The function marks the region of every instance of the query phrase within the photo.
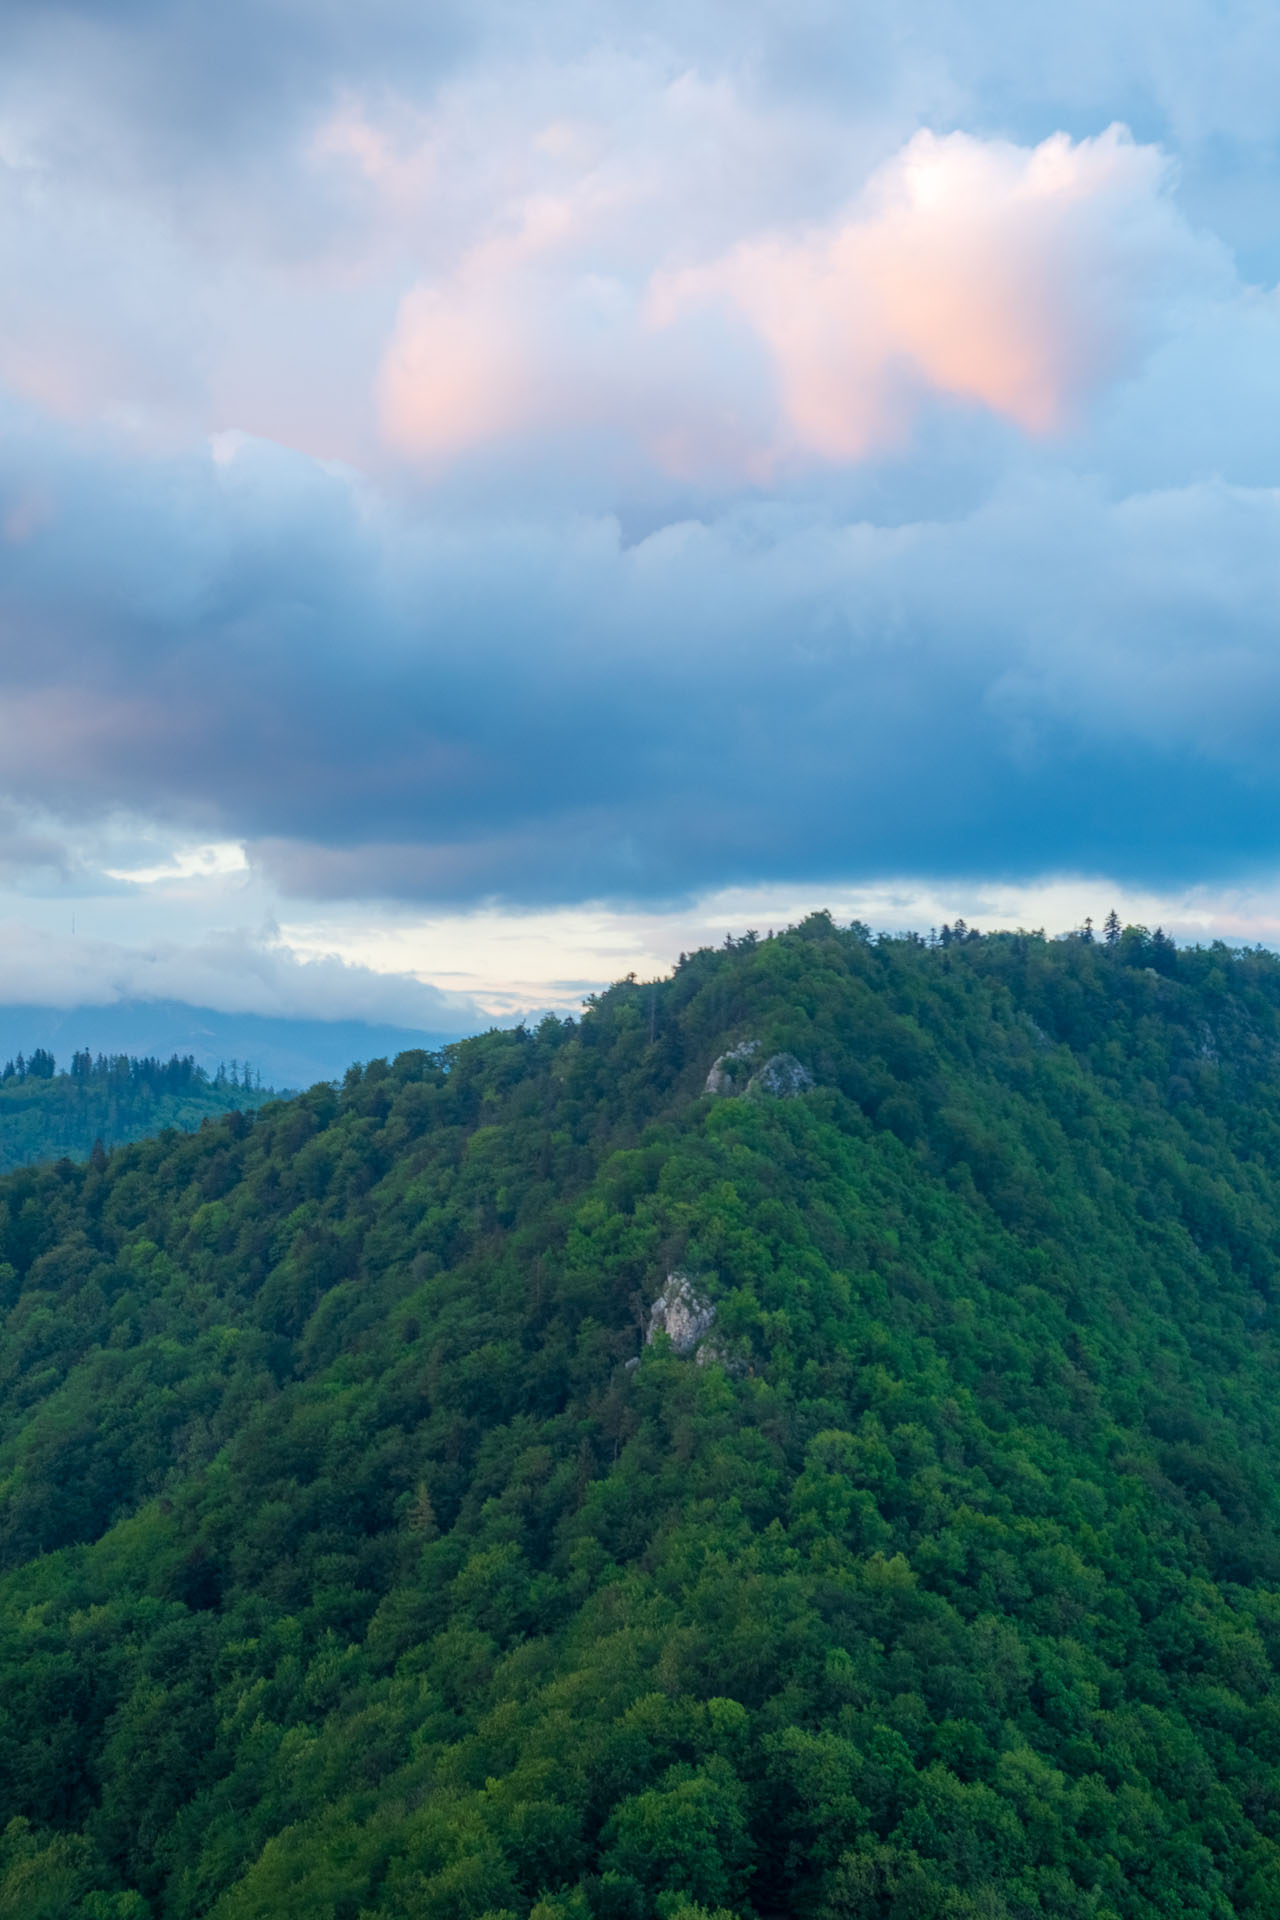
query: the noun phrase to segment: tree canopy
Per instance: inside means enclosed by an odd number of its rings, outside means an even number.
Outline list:
[[[817,914],[786,934],[692,954],[663,982],[620,982],[585,1013],[368,1066],[292,1100],[0,1181],[0,1804],[0,1914],[97,1920],[751,1920],[1038,1920],[1271,1917],[1280,1905],[1280,1338],[1280,961],[1267,953],[1183,948],[1136,928],[1102,940],[1015,935],[879,940]],[[676,1270],[715,1307],[714,1339],[694,1354],[651,1330],[650,1307]],[[812,1086],[706,1093],[713,1064],[743,1043],[800,1062]]]
[[[234,1110],[256,1108],[275,1096],[247,1064],[234,1061],[209,1076],[190,1055],[167,1059],[75,1051],[68,1071],[59,1073],[53,1052],[38,1047],[25,1059],[20,1051],[0,1068],[0,1170],[60,1157],[87,1158],[97,1141],[107,1148],[171,1128],[195,1129],[207,1118]]]

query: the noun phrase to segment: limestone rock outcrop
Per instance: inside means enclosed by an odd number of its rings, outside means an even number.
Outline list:
[[[760,1066],[748,1081],[747,1092],[780,1098],[792,1097],[814,1086],[813,1076],[793,1054],[783,1052],[773,1055]]]
[[[669,1273],[661,1293],[651,1307],[645,1344],[652,1343],[659,1332],[665,1332],[676,1354],[688,1355],[696,1349],[715,1321],[716,1311],[714,1304],[699,1292],[693,1279],[678,1267]]]
[[[779,1098],[792,1097],[814,1086],[813,1077],[794,1055],[784,1052],[774,1054],[757,1064],[761,1048],[757,1040],[745,1040],[717,1058],[707,1076],[705,1092],[719,1096],[753,1095]]]
[[[709,1094],[726,1096],[742,1093],[749,1082],[753,1069],[753,1063],[760,1050],[760,1042],[748,1039],[718,1057],[709,1071],[704,1089]]]

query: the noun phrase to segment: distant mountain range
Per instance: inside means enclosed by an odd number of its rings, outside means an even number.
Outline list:
[[[249,1013],[226,1013],[173,1000],[133,1001],[65,1009],[26,1005],[0,1005],[0,1066],[6,1058],[45,1047],[65,1067],[75,1051],[162,1057],[190,1055],[210,1073],[233,1060],[250,1067],[265,1088],[304,1089],[320,1081],[342,1077],[349,1065],[416,1049],[433,1049],[461,1036],[458,1032],[445,1033],[351,1020],[298,1019]]]

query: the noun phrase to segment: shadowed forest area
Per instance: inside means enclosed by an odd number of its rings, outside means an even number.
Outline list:
[[[1280,1907],[1280,960],[1265,952],[1178,948],[1141,928],[1051,942],[1033,934],[880,939],[817,914],[786,934],[693,953],[660,983],[620,982],[584,1014],[371,1065],[286,1102],[0,1181],[0,1808],[0,1915],[97,1920],[768,1920],[1131,1920],[1274,1915]],[[714,1306],[714,1342],[682,1353],[650,1315],[671,1274],[684,1301]],[[712,1070],[725,1058],[799,1063],[754,1079]]]

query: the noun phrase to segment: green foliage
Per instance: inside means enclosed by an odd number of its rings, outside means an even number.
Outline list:
[[[787,1913],[818,1920],[1264,1920],[1280,1902],[1280,1343],[1280,963],[1267,954],[1185,950],[1136,928],[1062,942],[947,929],[946,944],[874,940],[817,914],[787,935],[694,954],[664,983],[614,987],[586,1015],[353,1070],[342,1085],[0,1182],[0,1914],[111,1920],[748,1920]],[[816,1083],[796,1098],[706,1096],[710,1064],[744,1038],[799,1059]],[[641,1337],[649,1306],[676,1265],[714,1297],[718,1320],[702,1361]]]
[[[242,1072],[236,1062],[211,1078],[189,1057],[162,1060],[75,1053],[69,1073],[57,1073],[53,1054],[38,1048],[26,1061],[21,1054],[6,1062],[0,1077],[0,1171],[61,1157],[86,1159],[98,1143],[105,1149],[171,1128],[193,1130],[209,1119],[237,1109],[254,1110],[277,1096],[255,1084],[247,1066]]]

